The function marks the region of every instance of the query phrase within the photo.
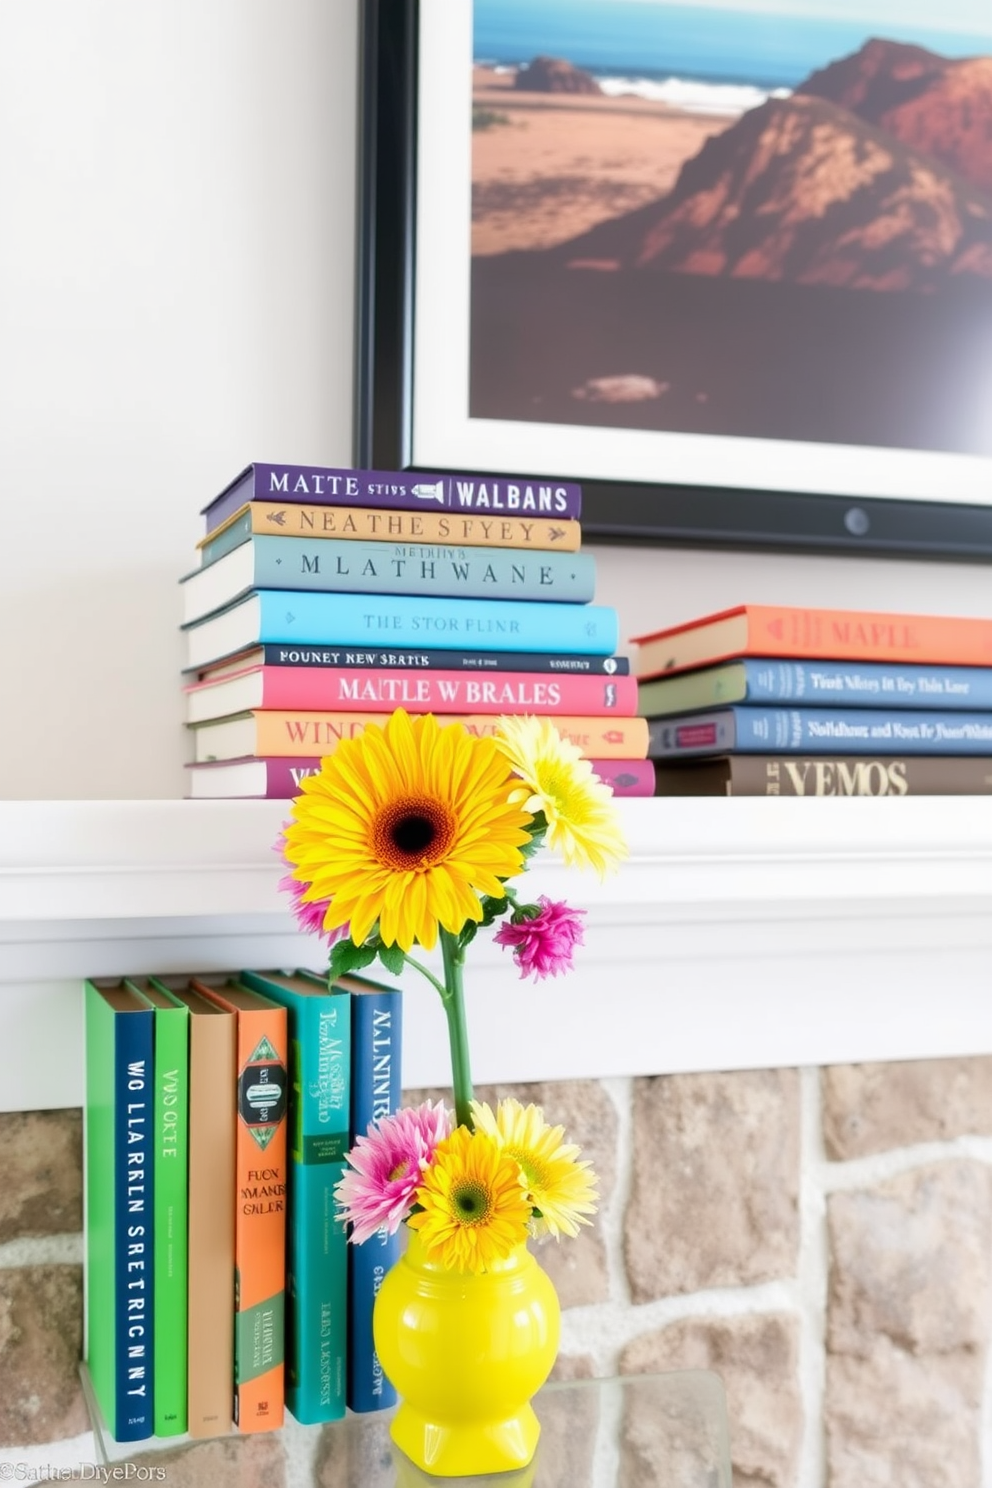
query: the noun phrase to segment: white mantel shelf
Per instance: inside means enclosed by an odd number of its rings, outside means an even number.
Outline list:
[[[541,855],[532,869],[534,889],[588,907],[586,943],[571,976],[538,985],[519,981],[508,955],[479,937],[467,977],[476,1080],[584,1077],[992,1053],[992,797],[915,797],[871,799],[621,799],[631,850],[630,862],[604,884]],[[79,1103],[79,982],[86,975],[323,964],[319,943],[298,933],[277,889],[281,865],[270,847],[287,812],[284,802],[53,801],[0,803],[0,1014],[8,1059],[0,1110]],[[448,1083],[444,1033],[433,992],[409,977],[403,1078],[408,1086]]]

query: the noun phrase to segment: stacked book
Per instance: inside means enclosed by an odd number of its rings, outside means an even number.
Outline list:
[[[187,719],[196,740],[189,795],[196,797],[291,797],[336,745],[399,707],[461,722],[474,733],[493,733],[500,713],[549,716],[618,794],[652,795],[655,775],[647,760],[648,726],[637,714],[637,687],[626,658],[615,655],[618,632],[616,610],[594,604],[595,559],[580,550],[580,487],[549,480],[379,472],[252,464],[205,508],[199,567],[182,580]]]
[[[992,619],[746,605],[633,639],[641,711],[649,721],[649,755],[657,764],[656,794],[831,796],[835,795],[988,794],[992,789]]]
[[[398,1110],[400,1098],[401,993],[364,978],[344,977],[328,992],[326,979],[312,973],[243,972],[239,975],[141,977],[87,982],[85,989],[86,1081],[84,1160],[86,1196],[85,1365],[91,1397],[107,1432],[117,1441],[269,1431],[283,1425],[285,1407],[305,1425],[390,1406],[396,1399],[378,1364],[371,1335],[377,1269],[396,1258],[397,1236],[348,1247],[345,1229],[334,1217],[334,1193],[348,1150],[374,1117]]]

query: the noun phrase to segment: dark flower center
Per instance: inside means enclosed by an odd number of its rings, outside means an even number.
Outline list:
[[[392,840],[399,851],[406,854],[418,855],[428,850],[433,843],[436,835],[435,824],[425,816],[413,814],[398,821],[392,829]]]
[[[446,802],[428,797],[416,797],[391,802],[380,811],[372,826],[373,849],[380,862],[385,866],[399,871],[433,866],[444,857],[455,839],[457,823],[454,813]]]
[[[476,1224],[484,1221],[488,1216],[490,1208],[490,1196],[485,1186],[479,1183],[468,1181],[458,1185],[452,1192],[452,1199],[457,1218],[464,1224]]]

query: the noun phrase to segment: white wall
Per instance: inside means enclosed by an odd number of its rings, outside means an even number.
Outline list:
[[[357,2],[352,0],[9,0],[0,9],[0,284],[0,791],[17,798],[180,796],[186,745],[180,719],[177,579],[194,564],[201,507],[251,458],[348,464],[351,447]]]
[[[12,798],[170,798],[184,793],[176,579],[193,565],[200,507],[251,458],[346,465],[351,453],[357,0],[8,0],[0,9],[0,410],[0,791]],[[623,636],[744,600],[992,614],[990,567],[604,546],[598,598],[619,608]]]

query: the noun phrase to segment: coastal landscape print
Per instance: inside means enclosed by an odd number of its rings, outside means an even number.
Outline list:
[[[472,120],[472,251],[469,407],[474,418],[992,455],[992,3],[979,0],[711,0],[474,0]]]

